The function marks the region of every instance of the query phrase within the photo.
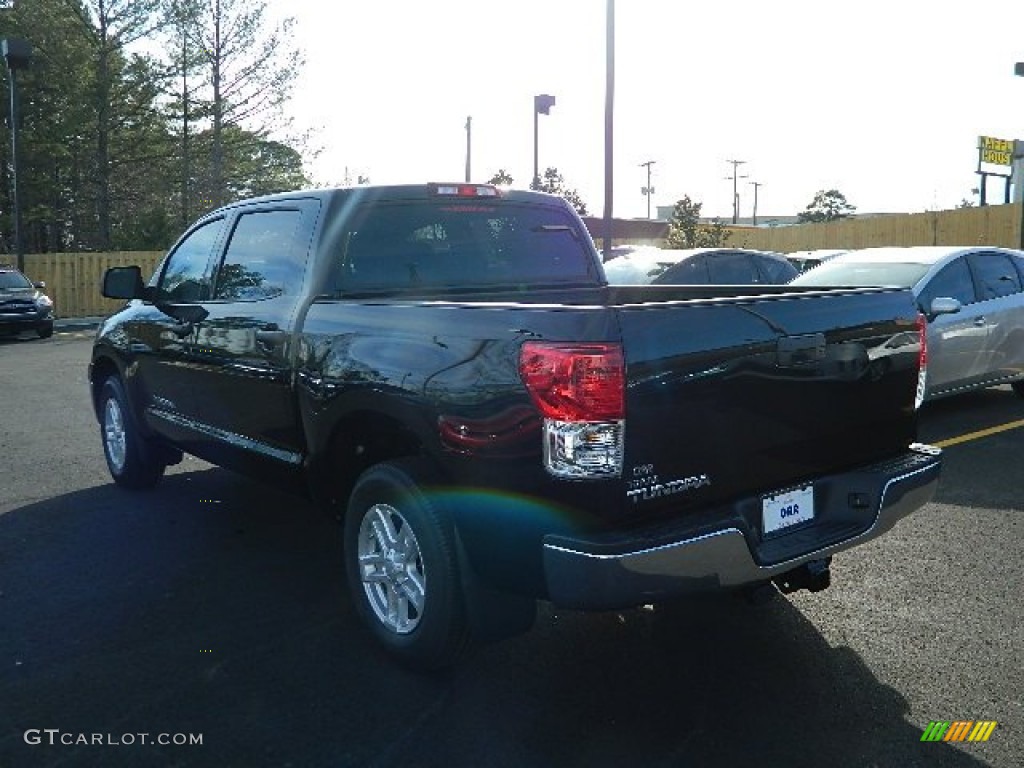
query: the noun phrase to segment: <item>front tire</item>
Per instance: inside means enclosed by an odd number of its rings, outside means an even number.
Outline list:
[[[1024,398],[1024,380],[1019,380],[1011,383],[1011,386],[1015,394],[1019,397]]]
[[[360,476],[350,497],[344,527],[346,573],[357,612],[379,642],[403,662],[418,669],[435,669],[453,665],[468,647],[469,631],[459,577],[453,525],[447,515],[431,501],[426,490],[433,484],[434,475],[425,463],[413,459],[374,465]]]
[[[104,381],[100,396],[101,439],[108,468],[113,479],[118,486],[134,490],[153,488],[161,478],[167,465],[155,457],[156,453],[137,429],[121,383],[115,376]]]

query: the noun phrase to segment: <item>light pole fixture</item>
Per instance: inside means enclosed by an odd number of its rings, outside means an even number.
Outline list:
[[[16,70],[29,68],[32,50],[29,41],[17,38],[3,38],[0,42],[0,50],[7,66],[9,77],[12,162],[12,184],[13,230],[17,267],[20,271],[25,272],[24,255],[21,221],[21,202],[20,198],[18,137],[19,127],[17,82]]]
[[[533,175],[533,189],[539,189],[540,185],[538,145],[538,116],[542,113],[546,115],[550,113],[550,108],[555,105],[556,100],[554,96],[545,94],[534,96],[534,152]]]
[[[651,220],[651,199],[655,191],[654,187],[651,184],[651,166],[657,161],[651,160],[639,164],[640,167],[647,167],[647,185],[642,188],[642,193],[647,199],[647,219]]]

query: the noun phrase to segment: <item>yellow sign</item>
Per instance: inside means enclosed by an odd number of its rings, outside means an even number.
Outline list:
[[[1012,166],[1014,141],[984,136],[980,136],[978,144],[980,155],[980,162],[984,164],[990,164]]]

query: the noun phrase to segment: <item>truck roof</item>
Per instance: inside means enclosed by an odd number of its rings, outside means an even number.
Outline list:
[[[489,199],[496,197],[503,200],[517,202],[552,203],[568,206],[567,202],[560,196],[539,191],[500,187],[494,185],[459,182],[430,182],[426,183],[385,185],[360,185],[343,187],[313,188],[277,193],[236,201],[216,209],[222,211],[241,205],[290,199],[320,199],[325,201],[354,196],[368,200],[390,199],[395,200],[407,200],[428,199],[436,195],[435,189],[446,188],[492,190],[485,196]],[[464,199],[475,195],[460,193],[452,196]]]

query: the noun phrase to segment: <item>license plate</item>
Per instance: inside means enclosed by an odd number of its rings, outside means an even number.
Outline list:
[[[809,486],[788,490],[772,496],[767,496],[762,499],[763,530],[765,534],[771,534],[792,526],[812,520],[814,516],[814,505],[813,486]]]

